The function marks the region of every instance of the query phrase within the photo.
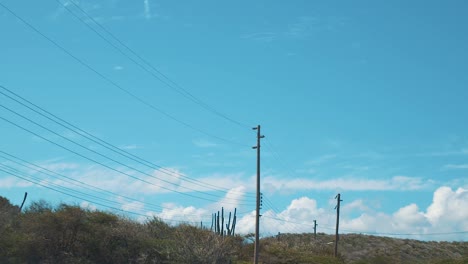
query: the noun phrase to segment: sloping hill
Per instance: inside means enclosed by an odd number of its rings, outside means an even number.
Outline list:
[[[345,234],[340,236],[338,255],[341,263],[430,263],[468,263],[468,242],[440,242],[430,241],[430,242],[414,240],[354,234]],[[318,234],[315,240],[313,234],[283,234],[278,237],[270,238],[265,238],[263,241],[265,251],[263,256],[267,259],[272,259],[272,257],[267,257],[267,254],[276,254],[269,249],[273,248],[282,248],[282,254],[290,255],[296,252],[301,252],[308,255],[332,256],[334,251],[334,235]]]
[[[188,224],[170,225],[156,218],[141,222],[114,213],[95,210],[84,209],[77,205],[61,204],[55,207],[44,201],[34,202],[22,212],[5,198],[0,197],[0,263],[178,263],[202,264],[209,263],[223,264],[228,263],[239,264],[252,263],[254,244],[246,242],[252,239],[252,235],[221,236],[209,230]],[[340,235],[339,258],[334,258],[334,235],[318,234],[316,240],[312,234],[283,234],[278,236],[261,239],[260,250],[260,263],[315,263],[319,264],[362,263],[392,264],[405,263],[422,263],[437,264],[441,263],[468,264],[468,242],[429,242],[352,234]]]

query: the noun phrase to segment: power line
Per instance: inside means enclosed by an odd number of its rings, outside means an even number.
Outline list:
[[[265,215],[261,216],[264,218],[271,219],[276,221],[283,222],[284,224],[283,226],[285,230],[289,233],[302,233],[300,229],[296,226],[301,225],[303,226],[308,224],[300,223],[296,222],[288,221],[278,218]],[[265,222],[264,220],[263,222]]]
[[[315,225],[311,224],[296,222],[292,221],[283,219],[277,217],[263,216],[261,217],[263,217],[272,219],[284,222],[289,223],[300,225],[314,226]]]
[[[61,186],[56,185],[56,184],[46,181],[44,182],[48,184],[41,183],[41,179],[36,178],[29,175],[27,179],[24,175],[21,175],[17,173],[3,169],[2,170],[3,165],[0,165],[0,171],[21,179],[32,183],[40,186],[60,193],[88,202],[115,210],[133,214],[147,217],[147,216],[136,212],[128,211],[118,208],[104,204],[100,202],[92,201],[92,200],[77,196],[78,195],[71,194],[65,191],[63,191],[66,190],[77,193],[85,194],[78,191],[74,190]],[[64,190],[59,190],[59,189],[48,186],[50,185],[55,186],[59,188]],[[111,202],[115,203],[114,201]]]
[[[136,212],[122,209],[99,202],[98,202],[69,193],[65,190],[68,190],[74,192],[79,192],[53,183],[46,181],[45,182],[38,178],[30,176],[26,176],[11,172],[0,168],[0,172],[1,171],[15,177],[23,180],[37,185],[45,188],[65,195],[100,206],[125,213],[131,214],[144,217],[149,219],[155,216],[151,216]],[[167,219],[159,217],[156,217],[164,221],[173,222],[186,223],[186,221],[180,220],[171,219]],[[56,186],[56,188],[49,186],[50,185]],[[107,200],[114,203],[114,201]]]
[[[362,234],[376,235],[391,236],[428,236],[447,235],[464,234],[468,233],[468,230],[462,231],[447,232],[425,233],[392,233],[380,232],[368,231],[364,231],[345,229],[340,228],[341,231],[349,233]],[[275,217],[265,216],[266,215],[262,216],[262,217],[276,220],[288,223],[296,224],[300,225],[313,226],[315,225],[311,224],[296,222]],[[335,228],[333,227],[327,226],[323,226],[322,224],[321,228],[331,230],[335,230]]]
[[[186,127],[205,135],[231,144],[247,147],[248,146],[210,133],[196,127],[186,122],[181,120],[157,107],[149,102],[140,97],[134,93],[123,87],[94,68],[76,56],[65,48],[49,37],[6,6],[0,2],[0,6],[2,7],[28,27],[59,49],[80,64],[97,75],[102,79],[107,82],[112,86],[123,92],[135,100],[155,111],[180,124]]]
[[[63,174],[58,173],[48,169],[15,156],[0,150],[0,154],[1,153],[5,154],[0,156],[6,160],[12,162],[16,164],[43,174],[53,177],[58,177],[66,179],[70,181],[75,182],[73,184],[78,186],[78,184],[87,189],[105,193],[121,198],[131,201],[138,202],[152,206],[159,209],[164,209],[164,207],[154,204],[146,202],[142,202],[139,200],[126,196],[112,192],[78,180],[74,179]],[[11,158],[3,156],[5,155],[11,157]],[[22,162],[15,161],[17,160]]]
[[[142,171],[134,167],[125,164],[96,151],[85,146],[58,133],[53,131],[50,129],[30,119],[7,107],[0,105],[0,107],[5,109],[10,112],[40,127],[45,130],[78,146],[84,149],[118,164],[126,167],[130,169],[138,172],[149,177],[157,179],[165,183],[172,185],[178,186],[178,184],[169,181],[155,176]],[[192,191],[210,196],[219,197],[213,194],[200,191],[187,187],[180,187]],[[166,189],[172,191],[172,189]]]
[[[1,94],[32,111],[57,124],[71,131],[76,134],[81,136],[111,151],[134,161],[145,166],[156,170],[170,176],[176,176],[184,179],[196,185],[213,190],[218,191],[233,192],[231,190],[213,185],[191,178],[179,173],[172,171],[141,158],[117,147],[83,130],[68,122],[49,112],[43,108],[22,97],[6,87],[0,85],[0,88],[4,90],[17,98],[15,98],[1,91],[0,94]],[[254,196],[253,192],[252,194],[247,193],[245,194]],[[7,108],[2,106],[0,107]]]
[[[9,120],[1,116],[0,115],[0,119],[1,119],[8,123],[29,133],[50,143],[70,152],[83,158],[100,165],[117,173],[122,174],[139,181],[155,186],[168,191],[177,193],[186,196],[194,198],[208,201],[213,202],[219,202],[214,200],[206,198],[193,195],[179,191],[170,189],[166,187],[157,185],[153,183],[117,169],[111,167],[103,163],[91,158],[84,155],[64,146],[46,138],[28,129]],[[150,177],[154,177],[152,175],[145,173],[144,174]],[[238,204],[237,202],[233,204]]]
[[[122,50],[94,28],[87,22],[76,14],[66,5],[59,0],[54,0],[63,6],[66,10],[91,30],[107,43],[115,49],[121,54],[126,57],[146,72],[169,88],[173,89],[186,98],[199,105],[206,110],[222,118],[243,128],[251,128],[246,124],[242,123],[229,117],[213,108],[196,97],[191,93],[172,80],[155,67],[147,60],[145,59],[112,33],[100,23],[97,21],[83,9],[74,1],[68,1],[71,3],[78,9],[88,18],[101,29],[133,55],[145,64],[151,69],[163,77],[162,78],[155,74],[140,63],[128,55]]]
[[[366,234],[373,235],[392,236],[430,236],[449,235],[464,234],[468,234],[468,230],[462,231],[446,232],[426,233],[388,233],[382,232],[362,231],[351,230],[341,229],[342,231],[350,233],[350,232],[355,233]]]

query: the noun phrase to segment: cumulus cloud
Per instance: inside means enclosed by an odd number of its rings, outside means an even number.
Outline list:
[[[92,211],[94,211],[98,208],[95,205],[91,204],[88,202],[86,201],[82,201],[84,202],[80,203],[80,207],[84,209],[86,209]]]
[[[450,223],[455,225],[458,229],[468,230],[468,189],[460,188],[454,191],[449,187],[441,187],[435,191],[432,204],[429,206],[424,216],[428,218],[432,225],[439,226],[446,226]]]
[[[211,213],[211,212],[206,209],[202,208],[197,208],[193,206],[184,207],[179,205],[171,204],[163,204],[164,208],[161,212],[149,212],[146,214],[150,217],[156,217],[173,224],[184,223],[188,223],[197,224],[205,220],[205,224]]]
[[[234,188],[233,188],[228,191],[223,199],[216,203],[218,208],[224,207],[229,210],[233,210],[234,208],[238,208],[242,202],[243,199],[245,195],[245,189],[247,189],[243,186],[239,186]]]
[[[224,197],[221,197],[219,201],[212,203],[200,208],[193,206],[184,206],[173,203],[163,203],[161,212],[150,211],[145,214],[149,217],[156,217],[173,224],[184,223],[189,223],[198,225],[201,221],[205,227],[211,226],[212,214],[224,208],[226,222],[228,219],[229,212],[233,213],[236,208],[239,214],[239,210],[240,204],[244,197],[245,193],[244,194],[245,187],[240,186],[240,187],[233,188],[227,191]]]
[[[424,211],[413,203],[403,207],[390,214],[371,210],[366,206],[362,200],[356,200],[342,206],[340,222],[341,233],[361,233],[391,235],[426,240],[466,240],[466,233],[455,233],[468,230],[468,189],[459,188],[455,191],[448,187],[440,187],[434,192],[432,204]],[[315,200],[307,197],[302,197],[293,200],[285,210],[280,212],[267,211],[262,214],[262,220],[261,233],[265,235],[274,235],[278,232],[289,232],[294,233],[313,232],[313,219],[318,220],[320,232],[332,233],[335,225],[336,214],[334,210],[319,208]],[[240,218],[238,222],[239,232],[249,233],[254,231],[255,211]],[[349,214],[350,210],[355,210],[360,212],[359,216],[353,218]],[[454,233],[450,234],[431,236],[424,234]]]

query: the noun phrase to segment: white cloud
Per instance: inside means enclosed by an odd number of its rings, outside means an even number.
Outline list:
[[[127,211],[135,212],[139,212],[143,210],[144,208],[144,203],[137,201],[134,201],[130,202],[122,202],[121,209]]]
[[[195,146],[202,148],[207,148],[216,147],[219,145],[213,142],[201,139],[197,139],[192,141]]]
[[[59,18],[66,13],[67,13],[66,8],[72,8],[75,4],[79,6],[82,9],[89,13],[93,11],[97,10],[101,8],[100,4],[93,3],[89,3],[82,1],[76,0],[72,0],[74,1],[63,1],[61,2],[62,4],[58,6],[54,13],[49,16],[51,20],[52,19],[55,20]]]
[[[27,181],[19,179],[15,177],[1,177],[0,180],[0,188],[4,188],[6,189],[18,187],[20,188],[29,187],[33,185],[33,184]]]
[[[98,208],[94,205],[89,203],[90,202],[84,201],[81,204],[80,202],[80,207],[84,209],[87,209],[91,211],[94,211]]]
[[[140,149],[140,147],[138,145],[134,144],[129,144],[131,145],[126,145],[119,147],[124,150],[129,150]]]
[[[144,0],[144,15],[146,19],[151,19],[152,15],[151,14],[151,10],[149,0]]]
[[[395,176],[390,179],[377,179],[351,178],[342,178],[320,181],[302,178],[290,179],[279,179],[275,177],[268,176],[263,178],[263,189],[269,192],[285,191],[312,190],[338,190],[361,191],[366,191],[370,190],[375,191],[394,191],[417,190],[425,189],[433,185],[433,182],[429,180],[424,180],[420,178],[401,176]]]
[[[443,167],[445,169],[468,169],[468,164],[448,164]]]
[[[390,214],[372,211],[360,200],[353,201],[347,205],[343,205],[340,220],[340,227],[341,233],[362,233],[388,235],[394,235],[398,237],[406,237],[425,240],[466,240],[466,233],[455,234],[462,231],[468,232],[468,189],[459,188],[455,191],[448,187],[440,187],[434,193],[432,204],[424,211],[420,210],[416,204],[410,204],[401,208]],[[262,216],[261,234],[274,235],[278,232],[290,232],[297,233],[313,231],[313,220],[317,219],[319,232],[333,233],[336,221],[336,211],[329,208],[318,208],[315,200],[307,197],[303,197],[293,200],[287,208],[281,212],[265,211]],[[238,222],[239,232],[249,233],[254,231],[255,211],[242,217]],[[360,211],[360,215],[356,217],[349,217],[350,209]],[[438,233],[454,233],[454,234],[436,235]]]
[[[314,28],[316,28],[319,23],[319,18],[317,17],[305,16],[300,16],[295,22],[290,24],[288,29],[287,34],[288,35],[295,37],[304,37],[309,35]]]
[[[307,161],[306,164],[313,165],[320,165],[333,159],[337,157],[337,155],[333,154],[326,154],[312,160]]]
[[[125,68],[122,66],[117,65],[113,67],[114,70],[119,71],[123,70]]]
[[[171,222],[175,224],[182,222],[197,224],[204,220],[205,220],[205,224],[211,213],[207,209],[201,208],[197,208],[193,206],[184,207],[173,204],[165,204],[162,206],[166,207],[160,212],[148,212],[147,216],[156,217],[162,219],[165,221]]]
[[[257,33],[247,34],[241,36],[241,38],[246,39],[251,39],[266,42],[271,42],[277,38],[278,37],[278,33],[272,32],[261,32]]]
[[[239,173],[223,174],[217,173],[204,177],[190,177],[191,180],[187,180],[185,173],[176,168],[167,167],[161,170],[147,170],[139,168],[149,176],[124,167],[115,167],[115,169],[124,173],[122,174],[97,165],[90,166],[71,163],[59,162],[53,163],[47,162],[40,165],[56,172],[61,173],[66,176],[93,186],[98,186],[108,191],[119,193],[125,195],[132,195],[136,193],[143,195],[150,195],[176,192],[180,193],[209,192],[222,189],[229,190],[236,190],[229,195],[236,193],[243,193],[247,191],[245,186],[250,186],[253,179],[246,181],[243,173]],[[52,176],[44,174],[40,174],[31,169],[26,174],[35,176],[52,183],[66,187],[77,189],[85,188],[85,186],[73,184],[59,176]],[[0,179],[0,187],[6,188],[28,186],[33,184],[27,184],[23,181],[4,177]],[[221,199],[223,194],[220,194],[219,199]]]
[[[48,170],[49,170],[60,173],[61,172],[67,171],[74,170],[79,168],[79,165],[75,163],[59,162],[55,162],[51,163],[47,162],[48,163],[38,164],[38,166],[39,166]]]
[[[161,212],[147,212],[148,217],[158,217],[170,223],[176,224],[183,222],[199,225],[202,221],[204,226],[209,228],[211,226],[212,214],[217,212],[224,208],[225,224],[229,217],[229,213],[234,213],[236,207],[239,214],[240,203],[238,204],[242,199],[244,195],[244,191],[245,187],[237,187],[228,191],[224,197],[219,200],[219,202],[215,202],[207,205],[202,208],[198,208],[194,206],[182,206],[175,203],[162,203],[163,208]]]
[[[361,199],[357,199],[359,200],[352,201],[351,203],[345,203],[342,207],[341,211],[344,213],[350,213],[354,211],[357,211],[362,212],[370,210],[370,208],[363,203],[365,202]]]
[[[226,193],[225,197],[218,202],[216,204],[216,208],[219,208],[224,207],[228,210],[234,210],[234,208],[238,208],[242,202],[243,199],[245,195],[245,187],[241,185],[241,186],[236,187],[231,189]]]
[[[450,223],[461,223],[462,226],[458,226],[463,229],[468,231],[468,189],[459,188],[455,191],[448,187],[441,187],[435,191],[432,204],[429,206],[425,215],[433,225],[447,225]]]

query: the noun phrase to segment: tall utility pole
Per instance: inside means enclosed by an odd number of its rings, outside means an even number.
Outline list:
[[[252,148],[257,150],[257,170],[256,191],[256,216],[255,237],[254,258],[254,264],[258,264],[259,254],[259,247],[260,249],[259,240],[260,208],[261,193],[260,192],[260,139],[265,137],[261,134],[260,130],[261,128],[259,124],[258,126],[253,128],[253,130],[257,130],[257,145]]]
[[[317,221],[316,220],[312,220],[314,221],[314,239],[316,239],[316,235]]]
[[[338,249],[339,231],[339,218],[340,210],[341,196],[339,192],[335,198],[336,200],[337,198],[337,205],[335,208],[337,211],[336,228],[335,245],[334,256],[337,257],[338,253]]]

